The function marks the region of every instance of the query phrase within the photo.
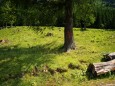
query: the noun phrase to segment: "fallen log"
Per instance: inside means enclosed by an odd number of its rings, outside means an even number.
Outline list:
[[[115,59],[107,62],[95,63],[89,64],[87,71],[88,73],[94,76],[97,76],[108,73],[108,72],[115,71]]]
[[[102,55],[104,56],[104,60],[107,61],[109,61],[115,59],[115,52],[111,53]]]

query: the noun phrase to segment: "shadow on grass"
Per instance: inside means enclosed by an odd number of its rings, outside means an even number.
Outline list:
[[[56,47],[52,49],[49,48],[56,43],[53,42],[52,43],[44,44],[45,45],[40,45],[28,48],[18,48],[18,44],[17,47],[13,46],[8,47],[4,47],[0,48],[0,84],[3,84],[2,80],[7,77],[12,74],[16,74],[20,73],[24,71],[31,71],[32,68],[37,65],[39,67],[45,64],[52,63],[52,59],[55,58],[55,55],[61,53],[62,51],[60,50],[60,46]]]
[[[115,29],[105,29],[105,31],[115,31]]]

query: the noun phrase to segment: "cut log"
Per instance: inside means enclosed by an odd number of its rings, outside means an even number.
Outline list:
[[[115,59],[115,52],[109,54],[106,54],[102,55],[104,56],[104,60],[107,61],[109,61]]]
[[[91,75],[95,76],[98,76],[102,74],[105,74],[112,71],[115,71],[115,59],[107,62],[96,63],[93,63],[88,66],[87,73],[88,71]]]

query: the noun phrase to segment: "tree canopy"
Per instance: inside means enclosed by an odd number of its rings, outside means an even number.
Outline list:
[[[65,0],[0,0],[0,15],[1,19],[0,22],[0,26],[11,25],[32,25],[36,26],[41,25],[60,26],[64,26],[65,22],[64,8],[65,4]],[[76,1],[78,0],[72,0],[74,4],[73,5],[73,23],[74,27],[79,27],[81,26],[80,21],[81,20],[85,21],[85,23],[87,27],[104,28],[115,28],[114,18],[115,18],[115,4],[114,0],[82,0]]]

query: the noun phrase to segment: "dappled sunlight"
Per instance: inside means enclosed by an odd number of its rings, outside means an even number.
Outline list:
[[[6,76],[7,78],[9,74],[15,74],[20,73],[26,71],[30,71],[34,68],[33,67],[37,65],[39,68],[42,64],[43,65],[47,64],[52,63],[52,59],[55,58],[55,54],[51,49],[50,51],[50,46],[52,46],[52,43],[48,43],[48,44],[40,46],[36,46],[29,48],[16,48],[10,49],[10,45],[9,47],[4,47],[0,48],[0,67],[1,65],[0,72],[1,72],[0,77],[1,80],[5,78]]]
[[[86,74],[87,66],[88,68],[89,63],[100,62],[103,57],[103,54],[109,52],[114,52],[115,48],[114,43],[114,36],[115,38],[114,31],[109,31],[93,29],[88,29],[87,31],[81,32],[79,28],[74,28],[74,33],[75,41],[77,49],[66,53],[64,52],[63,51],[63,27],[60,32],[55,26],[54,29],[50,29],[46,28],[45,31],[42,27],[41,30],[43,29],[43,33],[39,31],[32,28],[24,27],[16,27],[18,28],[6,29],[1,30],[3,34],[6,32],[8,33],[5,36],[1,34],[1,39],[8,40],[8,42],[0,44],[0,76],[1,84],[4,85],[8,85],[6,84],[12,85],[16,85],[14,84],[21,85],[31,85],[35,84],[40,86],[46,84],[54,85],[56,84],[61,85],[66,83],[69,81],[71,82],[67,84],[76,84],[84,82],[83,84],[87,82],[89,80]],[[46,73],[42,72],[45,71],[42,69],[46,66],[48,66],[53,71],[54,71],[54,75],[50,74],[50,72]],[[35,67],[37,67],[39,71],[38,70],[38,75],[32,75],[32,73]],[[105,80],[107,78],[111,79],[114,75],[111,76],[98,78],[99,80],[97,81],[101,81],[101,79]],[[61,70],[68,70],[64,73],[55,72],[57,68]],[[68,67],[70,63],[76,66],[76,69],[72,69]],[[46,36],[47,34],[48,33],[54,34],[51,36]]]

